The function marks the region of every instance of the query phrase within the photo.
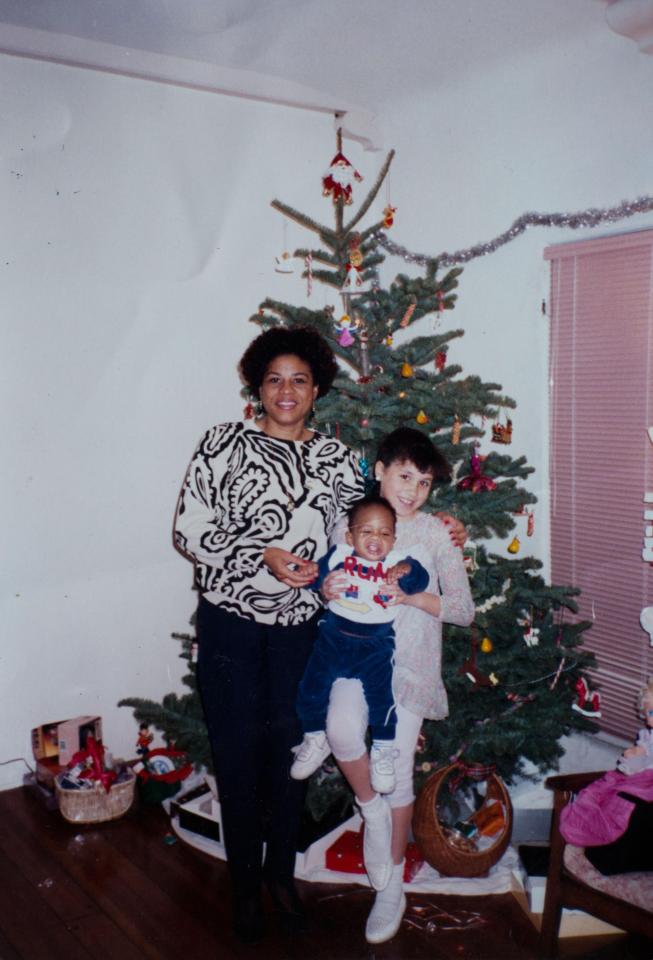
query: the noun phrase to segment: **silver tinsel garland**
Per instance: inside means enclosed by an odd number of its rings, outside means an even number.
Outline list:
[[[653,196],[643,196],[634,201],[625,201],[617,206],[602,210],[593,208],[573,213],[525,213],[512,223],[509,229],[490,241],[476,244],[468,248],[449,253],[443,252],[436,256],[414,253],[404,247],[389,240],[385,232],[379,229],[373,233],[374,239],[388,252],[405,260],[424,266],[436,259],[441,266],[449,266],[458,263],[465,263],[471,260],[491,253],[515,239],[531,226],[555,226],[575,229],[595,227],[603,223],[614,223],[639,213],[644,213],[653,210]]]

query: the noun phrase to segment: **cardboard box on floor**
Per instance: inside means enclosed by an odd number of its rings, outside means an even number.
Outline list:
[[[59,721],[43,724],[32,729],[31,734],[33,756],[36,761],[46,761],[50,764],[57,764],[63,767],[69,763],[75,753],[86,746],[87,739],[90,735],[97,741],[102,741],[102,721],[100,717],[86,715],[63,721]]]

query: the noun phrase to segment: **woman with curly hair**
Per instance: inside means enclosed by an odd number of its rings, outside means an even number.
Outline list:
[[[293,750],[302,740],[296,705],[298,687],[315,640],[323,603],[318,593],[308,587],[318,574],[317,560],[327,552],[329,536],[352,504],[362,496],[364,484],[356,457],[340,442],[308,427],[314,401],[329,391],[338,368],[328,343],[313,328],[271,328],[254,339],[239,362],[242,378],[259,403],[255,422],[222,423],[206,432],[193,457],[180,495],[175,524],[176,546],[194,563],[199,599],[196,622],[198,641],[197,679],[208,730],[220,796],[223,833],[234,899],[234,932],[244,943],[259,941],[266,932],[261,890],[265,884],[284,929],[295,932],[304,926],[306,916],[294,886],[295,850],[306,784],[289,776]],[[390,857],[391,823],[386,805],[360,803],[371,858],[384,864]],[[464,527],[449,517],[451,538],[464,542]]]
[[[291,748],[302,740],[295,708],[297,689],[314,642],[322,605],[318,593],[307,588],[317,575],[316,559],[326,553],[333,525],[363,493],[363,480],[355,456],[340,442],[308,427],[314,401],[329,391],[338,368],[328,343],[312,328],[273,328],[257,336],[240,360],[240,375],[259,402],[256,421],[219,424],[206,432],[193,457],[180,495],[175,524],[176,546],[193,562],[200,598],[197,613],[198,656],[197,675],[219,789],[223,830],[234,901],[234,931],[243,942],[256,942],[266,933],[261,891],[264,882],[285,928],[300,929],[305,916],[293,882],[297,836],[306,786],[290,777]]]

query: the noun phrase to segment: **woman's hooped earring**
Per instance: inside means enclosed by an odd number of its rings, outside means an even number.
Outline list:
[[[264,413],[264,408],[261,400],[259,398],[255,405],[255,415],[256,419],[260,419]]]

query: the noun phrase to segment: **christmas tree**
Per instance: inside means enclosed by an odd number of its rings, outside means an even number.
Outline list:
[[[337,437],[359,453],[362,471],[369,477],[376,449],[385,434],[404,424],[428,433],[452,466],[453,483],[433,490],[427,509],[450,512],[465,524],[469,538],[465,554],[477,611],[472,628],[445,627],[443,675],[449,698],[449,719],[425,722],[416,772],[417,784],[437,766],[457,758],[462,764],[491,766],[509,783],[534,767],[543,772],[555,767],[562,753],[561,738],[573,730],[594,730],[592,701],[583,675],[594,663],[592,655],[582,649],[582,635],[590,623],[575,621],[577,589],[545,584],[537,559],[522,556],[519,536],[491,553],[483,541],[533,533],[535,496],[522,484],[532,472],[523,456],[511,457],[512,423],[505,413],[516,406],[500,385],[466,374],[454,360],[455,343],[465,332],[446,328],[445,319],[454,308],[461,269],[452,267],[442,274],[435,258],[418,277],[399,274],[386,290],[379,280],[381,231],[391,226],[395,210],[387,205],[380,220],[363,229],[358,227],[376,200],[394,156],[390,151],[373,186],[349,219],[355,186],[361,177],[344,156],[339,134],[336,154],[322,182],[335,218],[331,228],[274,199],[273,207],[319,237],[320,245],[294,251],[304,262],[308,288],[318,282],[331,287],[344,306],[313,309],[267,298],[251,319],[264,329],[280,324],[313,326],[329,341],[341,365],[332,391],[316,404],[315,427]],[[197,730],[197,704],[191,663],[188,698],[166,697],[162,704],[136,699],[121,702],[134,707],[137,720],[155,725],[195,760],[207,762],[206,737]],[[325,765],[311,780],[308,802],[314,815],[322,815],[346,790],[335,766]],[[498,446],[481,456],[481,441]],[[420,323],[420,334],[410,337],[411,326]],[[191,661],[189,646],[181,654]],[[253,414],[249,402],[244,415]]]

